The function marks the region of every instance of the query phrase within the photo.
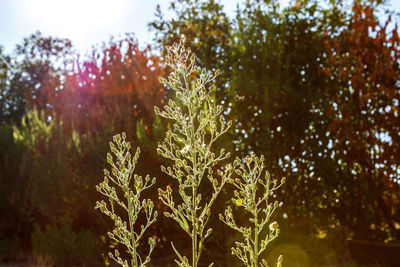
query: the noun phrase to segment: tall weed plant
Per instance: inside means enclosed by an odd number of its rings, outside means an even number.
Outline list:
[[[116,135],[110,143],[110,147],[112,152],[107,154],[107,161],[111,168],[111,172],[105,169],[104,172],[104,181],[97,186],[96,190],[108,198],[108,204],[103,200],[97,202],[95,207],[113,220],[115,227],[112,232],[108,232],[109,238],[118,243],[124,245],[126,250],[131,257],[129,261],[122,258],[118,249],[108,254],[110,258],[114,260],[122,266],[126,267],[131,266],[145,266],[150,260],[150,256],[155,244],[155,239],[151,237],[148,240],[150,248],[146,257],[142,258],[138,251],[138,247],[144,234],[148,227],[156,221],[157,213],[154,209],[154,204],[150,199],[140,200],[141,193],[156,183],[155,177],[151,180],[149,174],[144,178],[134,173],[135,167],[141,150],[138,147],[133,157],[130,152],[131,144],[127,142],[125,132],[121,135]],[[135,227],[138,221],[138,217],[143,211],[146,218],[146,223],[141,225],[139,229]],[[124,221],[120,216],[117,210],[123,211],[127,216],[128,222]],[[133,189],[130,187],[133,183]]]
[[[231,154],[223,148],[216,149],[216,141],[231,128],[233,121],[227,121],[224,116],[222,106],[217,104],[214,97],[215,89],[214,82],[219,73],[198,68],[195,63],[195,55],[186,49],[183,41],[168,48],[165,63],[172,70],[167,79],[159,79],[166,87],[176,93],[161,110],[155,106],[155,113],[168,121],[169,128],[163,141],[158,144],[157,153],[166,159],[168,166],[161,166],[161,170],[175,180],[175,185],[168,186],[164,189],[158,189],[159,199],[170,209],[163,214],[178,223],[191,240],[191,257],[186,256],[170,242],[177,257],[175,261],[179,267],[197,267],[207,239],[212,233],[212,229],[207,223],[212,215],[212,206],[226,183],[230,183],[236,188],[232,202],[248,213],[250,226],[237,226],[231,209],[228,205],[224,216],[220,213],[220,220],[241,234],[242,241],[236,241],[232,251],[246,266],[257,267],[266,267],[267,263],[261,254],[270,242],[279,235],[279,227],[277,222],[270,222],[273,213],[278,206],[278,202],[270,203],[269,198],[284,182],[271,178],[269,173],[264,171],[264,156],[258,157],[253,154],[240,161],[238,157],[233,163],[225,163]],[[115,229],[109,234],[110,238],[126,246],[131,259],[121,259],[117,251],[109,256],[124,266],[143,266],[151,259],[149,254],[144,262],[137,261],[137,241],[141,235],[157,218],[151,200],[140,200],[140,192],[155,183],[146,178],[144,183],[142,177],[134,176],[134,190],[129,187],[134,167],[138,157],[138,151],[132,159],[129,153],[130,145],[118,135],[114,137],[117,148],[111,143],[111,148],[116,157],[116,162],[108,155],[108,162],[112,165],[113,179],[106,170],[104,182],[96,188],[109,199],[109,204],[98,202],[97,206],[115,222]],[[137,216],[143,208],[148,223],[141,227],[140,234],[135,233]],[[127,221],[123,221],[114,208],[118,204],[128,215]],[[119,198],[116,188],[108,184],[109,180],[122,189],[125,202]],[[282,266],[282,256],[279,256],[277,266]],[[150,239],[150,252],[155,244]],[[212,261],[208,266],[214,266]]]

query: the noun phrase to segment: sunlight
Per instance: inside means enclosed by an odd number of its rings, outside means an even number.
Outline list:
[[[40,29],[46,33],[55,33],[57,36],[69,38],[76,40],[88,39],[93,33],[101,31],[107,31],[108,27],[121,21],[123,16],[128,9],[132,8],[132,3],[136,1],[122,0],[41,0],[31,1],[25,0],[22,4],[24,17],[31,21],[40,25]]]

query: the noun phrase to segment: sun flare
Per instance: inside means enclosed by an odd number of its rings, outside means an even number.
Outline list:
[[[76,39],[81,39],[90,38],[91,33],[102,31],[107,31],[110,25],[114,25],[120,21],[127,10],[132,7],[134,1],[124,0],[39,0],[33,1],[25,0],[23,4],[24,16],[31,21],[40,25],[40,30],[46,33],[55,34],[58,36]]]

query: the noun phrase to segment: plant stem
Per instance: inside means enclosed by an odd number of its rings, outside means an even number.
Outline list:
[[[197,267],[197,198],[196,200],[197,192],[197,185],[193,185],[192,192],[193,192],[193,196],[192,200],[193,200],[192,220],[193,224],[192,235],[192,267]]]
[[[254,224],[255,226],[254,231],[255,229],[254,238],[254,267],[258,267],[258,221],[257,210],[257,206],[255,206],[256,210],[254,216]]]
[[[133,218],[132,209],[132,201],[130,197],[130,191],[128,188],[128,202],[129,220],[131,236],[132,252],[132,257],[131,264],[136,267],[138,266],[137,262],[136,249],[136,245],[134,233],[133,223],[132,218]]]
[[[253,261],[252,266],[257,267],[258,267],[258,214],[257,207],[256,194],[257,182],[257,178],[254,182],[254,184],[251,190],[252,197],[251,201],[253,202],[252,204],[254,211],[253,209],[254,221],[254,257]]]
[[[198,253],[197,248],[197,208],[198,203],[197,202],[197,191],[198,181],[197,164],[197,160],[196,153],[192,153],[193,161],[193,175],[192,194],[193,192],[192,198],[193,202],[192,219],[193,224],[192,235],[192,267],[197,267],[197,257]],[[190,130],[190,136],[193,141],[195,138],[194,131],[195,133],[194,124],[194,119],[192,115],[192,111],[190,106],[188,106],[190,122],[192,126]],[[187,90],[190,90],[188,83],[185,75],[185,82]]]

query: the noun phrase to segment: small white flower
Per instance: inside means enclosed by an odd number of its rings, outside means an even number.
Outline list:
[[[270,231],[274,231],[278,228],[278,224],[275,220],[275,222],[272,222],[269,226]]]
[[[181,153],[185,154],[186,153],[189,151],[190,147],[187,143],[181,151]]]

